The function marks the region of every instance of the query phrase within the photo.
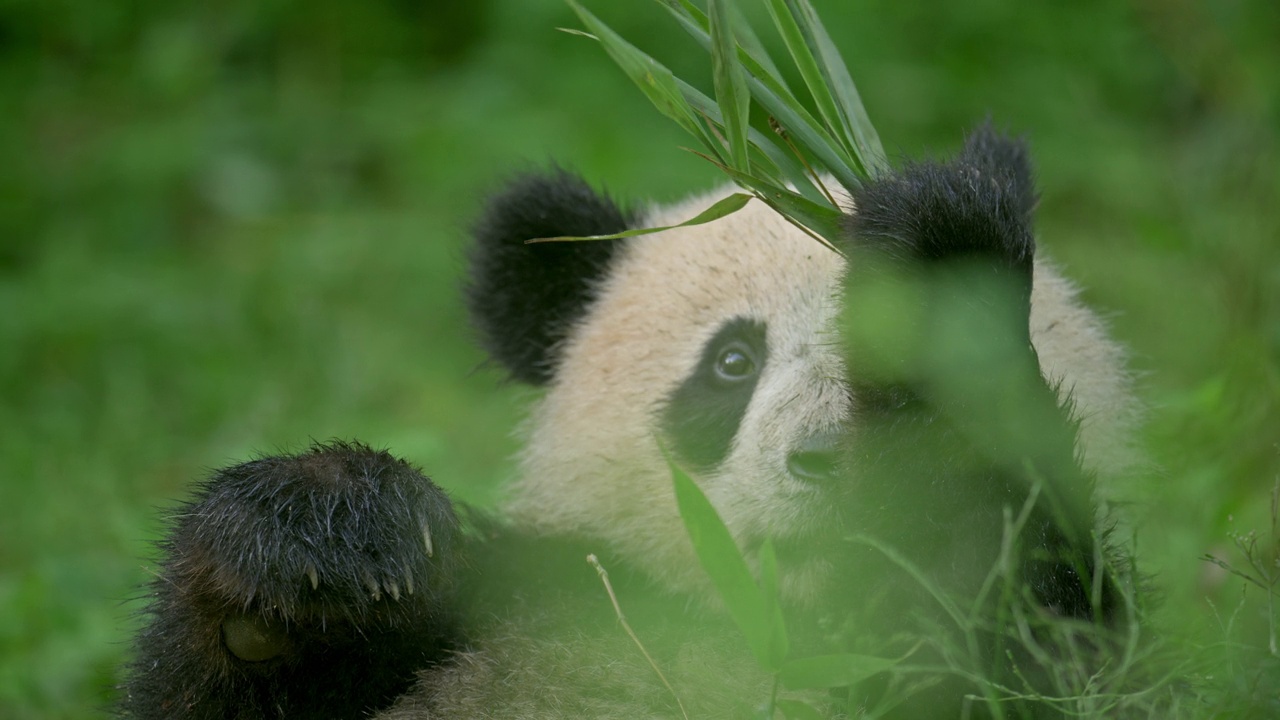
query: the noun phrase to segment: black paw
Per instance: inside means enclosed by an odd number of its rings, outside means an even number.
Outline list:
[[[297,455],[267,457],[218,471],[198,489],[195,499],[174,511],[159,574],[152,586],[151,622],[136,638],[137,658],[122,701],[124,714],[135,717],[355,717],[382,705],[406,688],[414,672],[445,655],[457,635],[452,597],[458,558],[459,524],[448,496],[415,469],[392,456],[358,444],[332,442]]]

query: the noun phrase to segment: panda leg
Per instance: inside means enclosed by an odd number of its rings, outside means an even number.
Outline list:
[[[362,445],[333,442],[293,456],[266,457],[218,471],[197,490],[195,498],[172,513],[170,532],[160,546],[163,556],[150,592],[149,623],[135,636],[135,658],[120,697],[119,714],[132,718],[356,718],[376,711],[410,686],[415,671],[442,659],[457,638],[457,619],[451,611],[457,559],[458,522],[448,497],[410,465]]]

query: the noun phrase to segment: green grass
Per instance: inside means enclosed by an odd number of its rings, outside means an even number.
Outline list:
[[[576,22],[561,0],[490,0],[443,18],[394,2],[171,3],[0,2],[0,341],[0,717],[78,718],[99,715],[126,648],[135,588],[148,577],[146,543],[158,534],[157,512],[210,467],[328,436],[358,437],[414,460],[459,497],[485,503],[508,472],[523,392],[479,366],[457,297],[466,227],[486,189],[507,173],[557,159],[625,198],[667,200],[719,181],[716,169],[675,148],[687,142],[589,42],[553,30]],[[1208,551],[1244,565],[1228,534],[1268,529],[1268,493],[1280,470],[1280,225],[1274,203],[1280,196],[1280,6],[1264,0],[1227,5],[1092,1],[1054,7],[988,0],[920,12],[906,2],[815,3],[846,58],[890,156],[949,149],[984,115],[1030,135],[1043,196],[1039,217],[1043,246],[1067,266],[1133,353],[1143,395],[1151,404],[1150,449],[1162,470],[1135,483],[1138,555],[1161,597],[1153,631],[1167,638],[1170,654],[1193,660],[1186,687],[1229,716],[1264,717],[1280,688],[1280,670],[1265,646],[1271,617],[1259,591],[1197,559]],[[684,76],[711,78],[705,59],[651,2],[594,4],[593,11]]]

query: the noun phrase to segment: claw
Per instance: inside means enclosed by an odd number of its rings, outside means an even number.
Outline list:
[[[319,580],[317,571],[314,565],[309,564],[306,569],[306,574],[310,581],[313,590],[317,590],[319,585]]]
[[[386,581],[386,587],[393,600],[398,602],[400,598],[400,592],[398,584],[394,581]]]
[[[379,586],[370,573],[366,570],[363,574],[364,581],[373,599],[376,601],[381,599],[381,592]]]
[[[424,522],[422,530],[427,557],[434,557],[434,549],[429,526]]]
[[[405,570],[405,575],[404,579],[406,587],[406,592],[410,595],[414,594],[414,588],[413,577],[410,570],[406,565]]]

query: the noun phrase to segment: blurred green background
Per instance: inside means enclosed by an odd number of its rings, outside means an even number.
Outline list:
[[[210,469],[261,452],[301,448],[311,439],[360,438],[417,462],[459,498],[484,504],[511,470],[512,432],[529,391],[502,382],[472,346],[458,297],[466,229],[484,193],[511,172],[559,161],[623,198],[669,200],[720,181],[716,169],[677,149],[687,138],[656,113],[592,42],[554,31],[577,24],[560,0],[264,0],[0,1],[0,718],[75,718],[102,715],[123,658],[161,509]],[[897,155],[950,151],[984,117],[1029,136],[1039,171],[1041,244],[1066,266],[1132,351],[1143,397],[1151,404],[1150,445],[1160,470],[1134,484],[1137,552],[1160,597],[1158,629],[1186,649],[1191,683],[1247,715],[1280,689],[1266,637],[1277,621],[1258,589],[1197,559],[1209,551],[1245,568],[1230,534],[1259,530],[1263,570],[1277,571],[1267,502],[1280,467],[1280,3],[1272,1],[1086,0],[1066,4],[984,0],[931,6],[887,0],[816,2],[843,51],[887,148]],[[653,2],[602,0],[588,5],[622,33],[684,74],[708,78],[707,60]],[[769,24],[755,2],[747,13]]]

